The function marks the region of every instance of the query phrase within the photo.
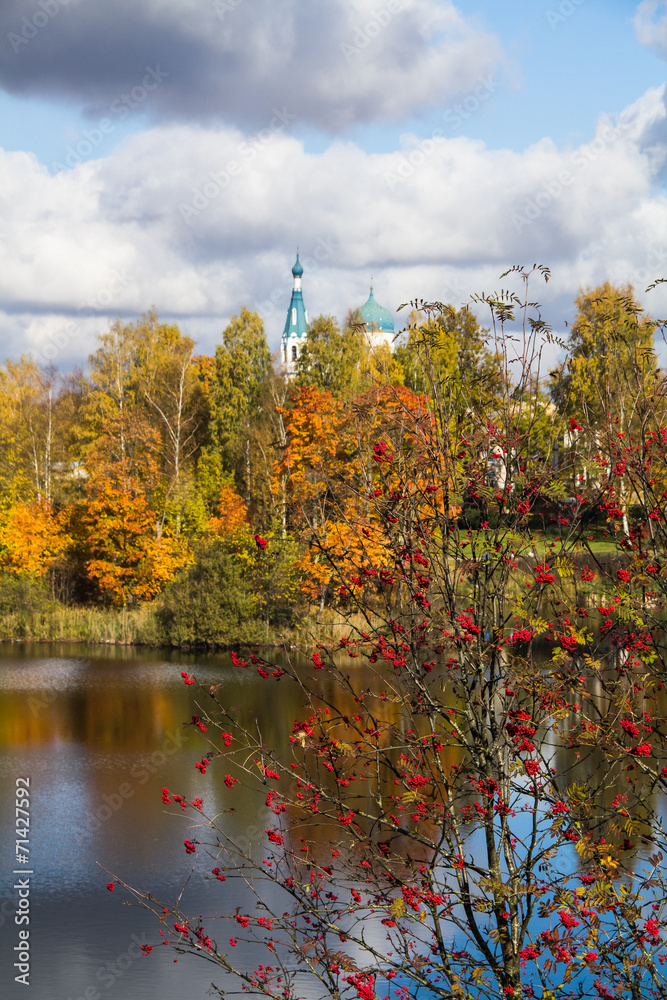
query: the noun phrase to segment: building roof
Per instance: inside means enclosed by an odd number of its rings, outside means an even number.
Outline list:
[[[360,308],[359,312],[362,320],[366,325],[369,331],[376,331],[394,334],[394,322],[393,317],[390,311],[382,306],[374,299],[373,288],[371,285],[369,297],[365,304]]]
[[[291,337],[304,338],[307,334],[307,317],[301,289],[301,277],[304,272],[297,252],[297,258],[292,270],[294,282],[290,304],[288,309],[282,337],[284,343]]]
[[[292,269],[292,273],[294,277],[301,277],[303,274],[303,267],[299,260],[299,255],[297,251],[297,256],[296,261]]]

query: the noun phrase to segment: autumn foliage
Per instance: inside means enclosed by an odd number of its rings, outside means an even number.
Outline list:
[[[46,574],[67,549],[71,541],[68,536],[64,516],[56,512],[52,504],[47,501],[35,501],[28,503],[16,503],[6,511],[0,525],[0,561],[5,572],[16,573],[23,572],[40,577]]]
[[[247,507],[244,500],[228,485],[223,485],[220,492],[216,513],[208,519],[206,527],[208,531],[214,535],[224,539],[232,539],[249,526],[249,521]]]
[[[204,920],[184,913],[180,898],[157,901],[140,889],[128,891],[157,916],[161,934],[178,952],[202,956],[217,966],[219,995],[237,989],[290,1000],[309,992],[337,998],[475,998],[664,997],[667,878],[660,796],[667,788],[664,622],[667,539],[665,425],[658,401],[656,365],[638,361],[623,385],[624,426],[610,413],[603,428],[565,411],[576,401],[576,385],[565,382],[559,412],[540,389],[538,340],[550,331],[525,301],[511,293],[487,298],[496,350],[493,410],[479,388],[438,379],[436,335],[443,305],[421,304],[426,318],[414,342],[428,395],[383,385],[341,412],[330,395],[300,394],[304,413],[286,414],[290,517],[349,626],[343,637],[327,641],[321,636],[283,663],[254,652],[232,654],[233,667],[253,675],[271,697],[293,683],[303,706],[271,745],[217,687],[200,686],[198,704],[211,749],[193,765],[209,779],[219,769],[229,810],[243,797],[256,799],[265,833],[251,850],[236,840],[220,809],[218,788],[190,803],[183,790],[163,789],[164,800],[193,821],[184,848],[202,876],[221,883],[216,911]],[[517,309],[524,310],[522,371],[511,370],[511,343],[504,334]],[[599,521],[616,547],[612,559],[591,544]]]
[[[161,591],[165,583],[172,579],[178,569],[187,564],[189,557],[187,549],[156,523],[156,515],[149,505],[145,496],[130,489],[105,483],[88,501],[81,515],[80,524],[87,576],[96,584],[103,599],[118,607],[137,601],[149,600]]]

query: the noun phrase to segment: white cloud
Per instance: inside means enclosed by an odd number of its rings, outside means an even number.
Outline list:
[[[643,0],[637,7],[634,20],[636,34],[639,42],[653,49],[660,55],[667,59],[667,0]]]
[[[321,311],[343,317],[347,308],[365,301],[372,272],[378,300],[391,307],[418,296],[461,301],[469,291],[497,288],[499,273],[513,263],[543,262],[553,268],[554,278],[543,294],[556,310],[555,324],[571,315],[571,304],[580,284],[633,280],[639,290],[667,272],[667,201],[653,184],[662,161],[646,138],[664,118],[664,91],[649,91],[615,122],[602,118],[591,140],[576,149],[564,149],[545,139],[522,152],[487,149],[481,142],[463,138],[405,136],[402,149],[388,154],[367,154],[352,143],[335,142],[321,154],[307,153],[285,124],[249,136],[236,129],[165,125],[126,139],[109,155],[53,177],[31,154],[0,154],[0,184],[4,238],[0,243],[0,298],[5,305],[4,351],[17,354],[17,338],[35,348],[50,342],[57,327],[71,327],[60,355],[63,364],[89,352],[93,329],[104,328],[107,315],[137,316],[152,304],[165,316],[174,317],[209,350],[226,319],[244,303],[265,313],[270,341],[277,347],[289,296],[294,249],[299,243],[306,266],[304,293],[311,316]],[[652,312],[661,313],[667,304],[661,287],[649,301]]]

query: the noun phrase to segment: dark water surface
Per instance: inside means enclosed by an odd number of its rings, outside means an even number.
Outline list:
[[[193,766],[210,747],[202,733],[182,725],[197,711],[194,688],[185,686],[179,672],[184,668],[209,685],[224,682],[224,697],[258,718],[267,742],[284,743],[301,708],[291,684],[273,688],[271,704],[258,674],[233,667],[228,655],[196,655],[131,648],[0,644],[0,995],[5,1000],[28,996],[34,1000],[136,1000],[200,1000],[220,977],[213,965],[184,956],[175,963],[173,949],[158,946],[148,958],[139,954],[140,943],[159,944],[156,921],[147,911],[123,905],[125,893],[106,889],[110,872],[164,900],[173,900],[193,868],[182,842],[193,835],[190,815],[175,817],[160,796],[164,785],[191,800],[200,795],[215,812],[236,807],[229,821],[236,835],[252,843],[266,828],[265,808],[224,786],[224,767],[211,767],[205,777]],[[188,911],[192,913],[232,912],[243,903],[238,885],[204,880],[198,872],[190,882]],[[18,777],[30,779],[29,865],[18,865],[15,855],[15,796]],[[30,970],[29,987],[15,981],[19,929],[29,929]],[[15,924],[20,881],[29,879],[29,924]]]

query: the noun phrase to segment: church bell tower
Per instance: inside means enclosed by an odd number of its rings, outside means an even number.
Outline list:
[[[293,281],[293,288],[281,342],[281,360],[283,369],[291,376],[295,373],[297,360],[301,351],[307,335],[308,317],[304,306],[302,292],[302,282],[303,269],[297,252],[296,261],[292,269]]]

